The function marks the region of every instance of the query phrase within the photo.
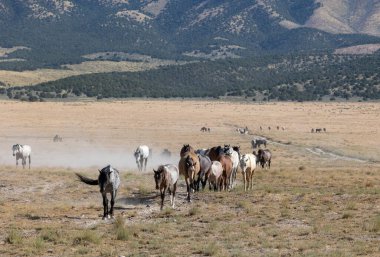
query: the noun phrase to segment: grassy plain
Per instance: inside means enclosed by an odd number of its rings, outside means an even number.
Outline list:
[[[266,104],[216,101],[171,101],[127,100],[129,101],[29,103],[6,101],[0,102],[0,227],[0,255],[9,256],[241,256],[377,256],[380,251],[380,125],[380,103],[270,103]],[[182,144],[189,143],[196,148],[204,148],[226,143],[239,144],[243,153],[250,152],[250,140],[259,134],[271,139],[268,147],[274,153],[272,168],[268,171],[258,168],[254,177],[254,190],[247,192],[242,191],[240,172],[237,187],[230,192],[201,192],[194,194],[194,202],[186,203],[184,180],[180,180],[175,211],[170,209],[168,199],[164,211],[159,211],[159,198],[154,186],[152,167],[167,161],[176,163]],[[98,188],[80,184],[73,175],[75,171],[94,178],[98,175],[97,169],[109,163],[120,169],[122,176],[122,185],[118,196],[115,220],[101,221],[102,205]],[[16,168],[10,149],[13,143],[31,144],[33,153],[31,170]],[[154,159],[150,161],[148,171],[138,173],[132,155],[133,148],[142,143],[152,146]],[[174,154],[171,160],[163,160],[158,156],[165,147]],[[237,126],[248,126],[251,135],[239,135],[235,130]],[[63,143],[55,143],[51,140],[56,133],[63,137]],[[326,133],[310,133],[311,128],[326,128]],[[211,133],[199,132],[202,126],[211,127]],[[286,129],[277,130],[277,125]]]

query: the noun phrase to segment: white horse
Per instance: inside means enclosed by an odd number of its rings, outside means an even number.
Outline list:
[[[240,166],[242,171],[244,184],[244,190],[247,191],[247,189],[251,189],[252,191],[253,185],[253,177],[254,171],[256,168],[256,156],[253,154],[245,154],[241,157],[240,162]]]
[[[236,180],[236,176],[239,164],[239,156],[238,152],[233,149],[230,145],[225,145],[224,148],[224,153],[230,157],[232,161],[232,171],[230,177],[230,182],[229,186],[232,190],[235,180]]]
[[[22,163],[24,169],[25,167],[27,157],[29,160],[29,168],[30,170],[31,158],[31,147],[28,145],[24,145],[16,144],[12,146],[13,156],[16,156],[16,167],[18,164],[18,160],[21,159],[22,159]]]
[[[135,150],[134,154],[139,171],[142,171],[144,167],[144,171],[146,170],[146,166],[150,151],[149,152],[149,147],[145,145],[141,145]]]

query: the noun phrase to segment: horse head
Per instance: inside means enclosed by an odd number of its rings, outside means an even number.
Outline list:
[[[20,144],[16,144],[12,146],[13,156],[14,156],[21,151],[21,147],[22,148]]]
[[[99,170],[99,179],[100,191],[102,194],[105,190],[107,185],[111,183],[111,177],[114,170],[110,165],[107,166],[103,168],[104,169]]]
[[[191,173],[192,174],[188,176],[192,179],[194,179],[195,173],[195,168],[197,164],[196,160],[194,160],[189,154],[186,158],[185,163],[186,169],[189,175],[189,170]]]
[[[156,185],[156,189],[159,189],[159,185],[161,184],[163,179],[163,174],[162,176],[163,171],[164,171],[162,166],[160,166],[157,171],[154,169],[153,168],[154,173],[154,177]]]

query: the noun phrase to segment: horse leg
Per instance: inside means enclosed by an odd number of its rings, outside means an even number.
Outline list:
[[[16,156],[16,167],[18,167],[18,158]]]
[[[269,168],[270,170],[271,160],[268,161]]]
[[[175,206],[175,196],[177,184],[177,182],[173,184],[173,188],[171,198],[172,209],[173,208],[174,210]]]
[[[244,191],[246,191],[246,185],[247,181],[246,177],[246,173],[244,170],[243,175],[244,187]]]
[[[26,158],[23,157],[22,160],[22,164],[24,170],[25,168],[26,162]]]
[[[112,219],[113,217],[113,210],[116,197],[117,193],[117,192],[118,191],[114,190],[111,195],[111,204],[110,213]]]
[[[251,176],[250,181],[251,185],[250,183],[250,189],[253,190],[253,179],[254,171],[252,171],[250,176]]]
[[[144,167],[144,171],[146,171],[147,162],[148,158],[146,158],[145,161]]]
[[[104,212],[103,216],[103,220],[105,220],[107,218],[108,212],[108,200],[106,194],[107,193],[102,193],[103,201]]]
[[[28,158],[29,160],[29,168],[30,170],[31,161],[31,157],[30,154]]]
[[[164,209],[163,208],[165,195],[166,191],[166,187],[164,187],[161,191],[161,205],[160,210]]]
[[[190,178],[188,177],[186,178],[185,179],[185,180],[187,188],[187,201],[190,202],[191,202],[190,193],[191,188],[190,185]]]

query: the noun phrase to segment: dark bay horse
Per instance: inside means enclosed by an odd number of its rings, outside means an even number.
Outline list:
[[[181,158],[178,165],[179,171],[179,173],[185,177],[185,180],[187,188],[187,199],[189,203],[191,200],[190,195],[191,189],[195,190],[196,186],[196,182],[200,181],[199,180],[200,165],[198,156],[195,154],[194,149],[190,146],[185,144],[181,150]]]
[[[163,208],[165,195],[167,190],[169,191],[172,208],[176,207],[175,206],[175,195],[177,186],[177,182],[179,177],[179,173],[178,169],[175,165],[169,164],[165,165],[162,165],[158,167],[157,171],[153,169],[154,173],[154,177],[156,185],[156,189],[160,189],[161,201],[161,205],[160,209],[162,210]]]
[[[222,152],[223,154],[223,148],[220,146],[216,146],[211,148],[208,150],[208,156],[211,160],[212,161],[216,161],[218,157]]]
[[[110,216],[113,217],[113,210],[115,199],[116,199],[117,191],[120,185],[120,180],[119,171],[109,165],[99,171],[98,179],[94,180],[86,177],[77,173],[75,173],[80,180],[81,181],[89,185],[99,185],[103,200],[103,204],[104,210],[103,219],[109,218]],[[111,205],[109,210],[108,206],[108,202],[107,193],[111,193]]]

